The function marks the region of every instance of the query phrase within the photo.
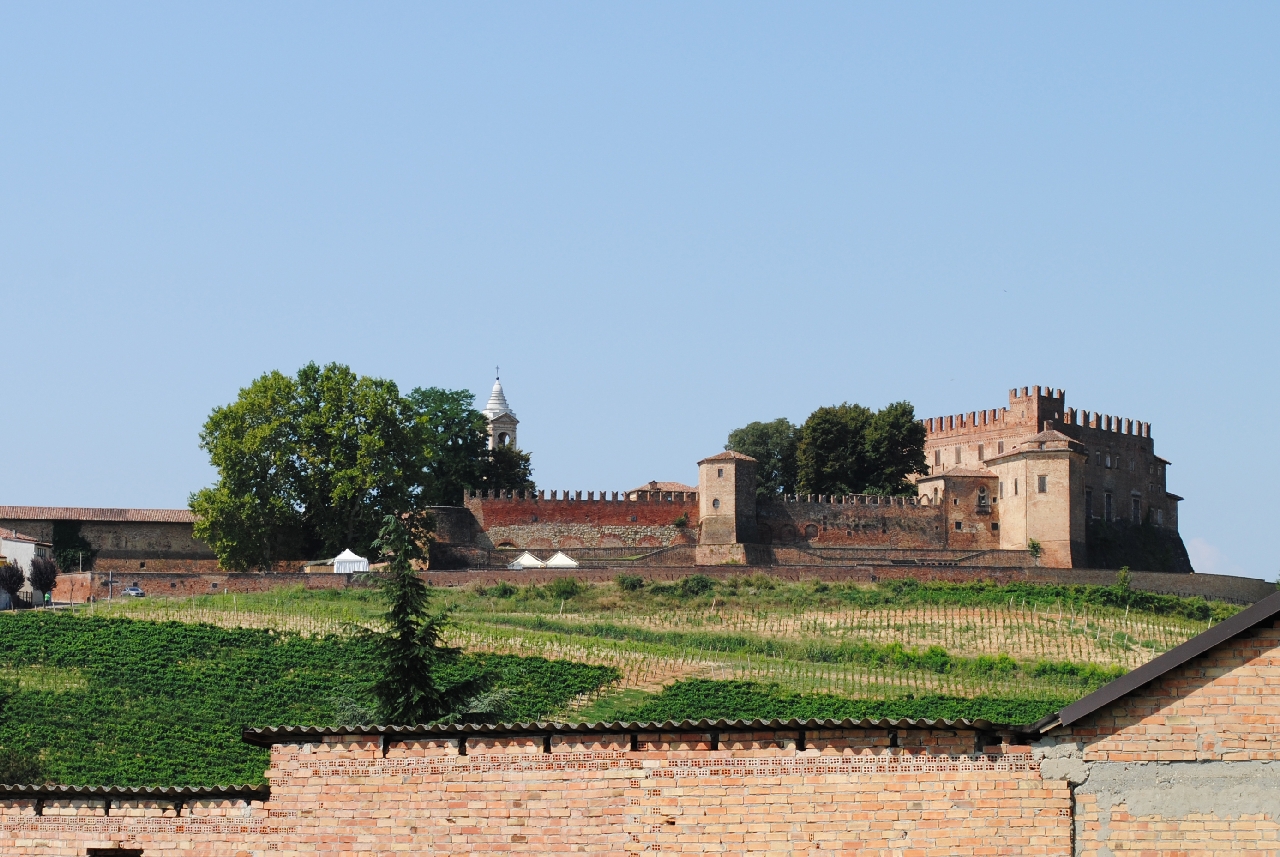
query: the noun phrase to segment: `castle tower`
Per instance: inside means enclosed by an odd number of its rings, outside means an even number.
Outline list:
[[[700,565],[717,565],[727,561],[745,564],[747,557],[744,544],[756,542],[756,459],[737,452],[727,451],[699,461],[700,530],[696,562]]]
[[[514,413],[508,405],[500,379],[496,379],[486,406],[481,412],[488,422],[489,436],[488,448],[493,449],[500,446],[516,446],[516,432],[518,421]]]

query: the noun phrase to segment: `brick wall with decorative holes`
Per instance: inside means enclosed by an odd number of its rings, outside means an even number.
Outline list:
[[[268,802],[195,804],[181,815],[160,801],[115,802],[108,817],[101,802],[46,801],[38,817],[32,801],[8,800],[0,803],[0,855],[83,855],[86,848],[107,845],[141,849],[145,857],[390,854],[575,853],[638,855],[643,853],[796,854],[831,857],[852,852],[927,856],[1070,854],[1070,792],[1064,782],[1044,782],[1028,747],[990,746],[988,755],[974,753],[979,737],[971,731],[851,730],[816,732],[645,734],[631,735],[469,738],[461,756],[455,738],[391,742],[339,736],[314,744],[276,746],[268,772],[273,794]]]

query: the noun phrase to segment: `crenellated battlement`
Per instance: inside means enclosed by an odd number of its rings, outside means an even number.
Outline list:
[[[863,494],[851,495],[810,495],[784,495],[776,502],[842,505],[899,506],[910,506],[919,505],[919,498],[914,496],[868,495]]]
[[[522,490],[482,491],[470,490],[466,495],[465,500],[502,501],[526,503],[660,503],[697,504],[698,492],[647,491],[613,492],[539,490],[535,492]]]
[[[1064,410],[1062,423],[1067,426],[1073,426],[1118,434],[1147,438],[1151,438],[1151,423],[1132,419],[1095,413],[1085,410],[1078,411],[1070,408]]]

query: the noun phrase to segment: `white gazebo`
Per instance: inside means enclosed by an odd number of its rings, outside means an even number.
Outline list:
[[[562,552],[557,551],[551,558],[546,561],[545,566],[549,568],[579,568],[579,563]]]
[[[365,573],[369,571],[369,563],[367,559],[359,556],[348,548],[332,560],[334,573]]]

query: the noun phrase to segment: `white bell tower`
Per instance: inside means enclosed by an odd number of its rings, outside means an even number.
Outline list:
[[[500,446],[517,446],[516,435],[518,420],[508,405],[500,379],[496,379],[486,406],[481,412],[488,421],[489,435],[488,448],[493,449]]]

